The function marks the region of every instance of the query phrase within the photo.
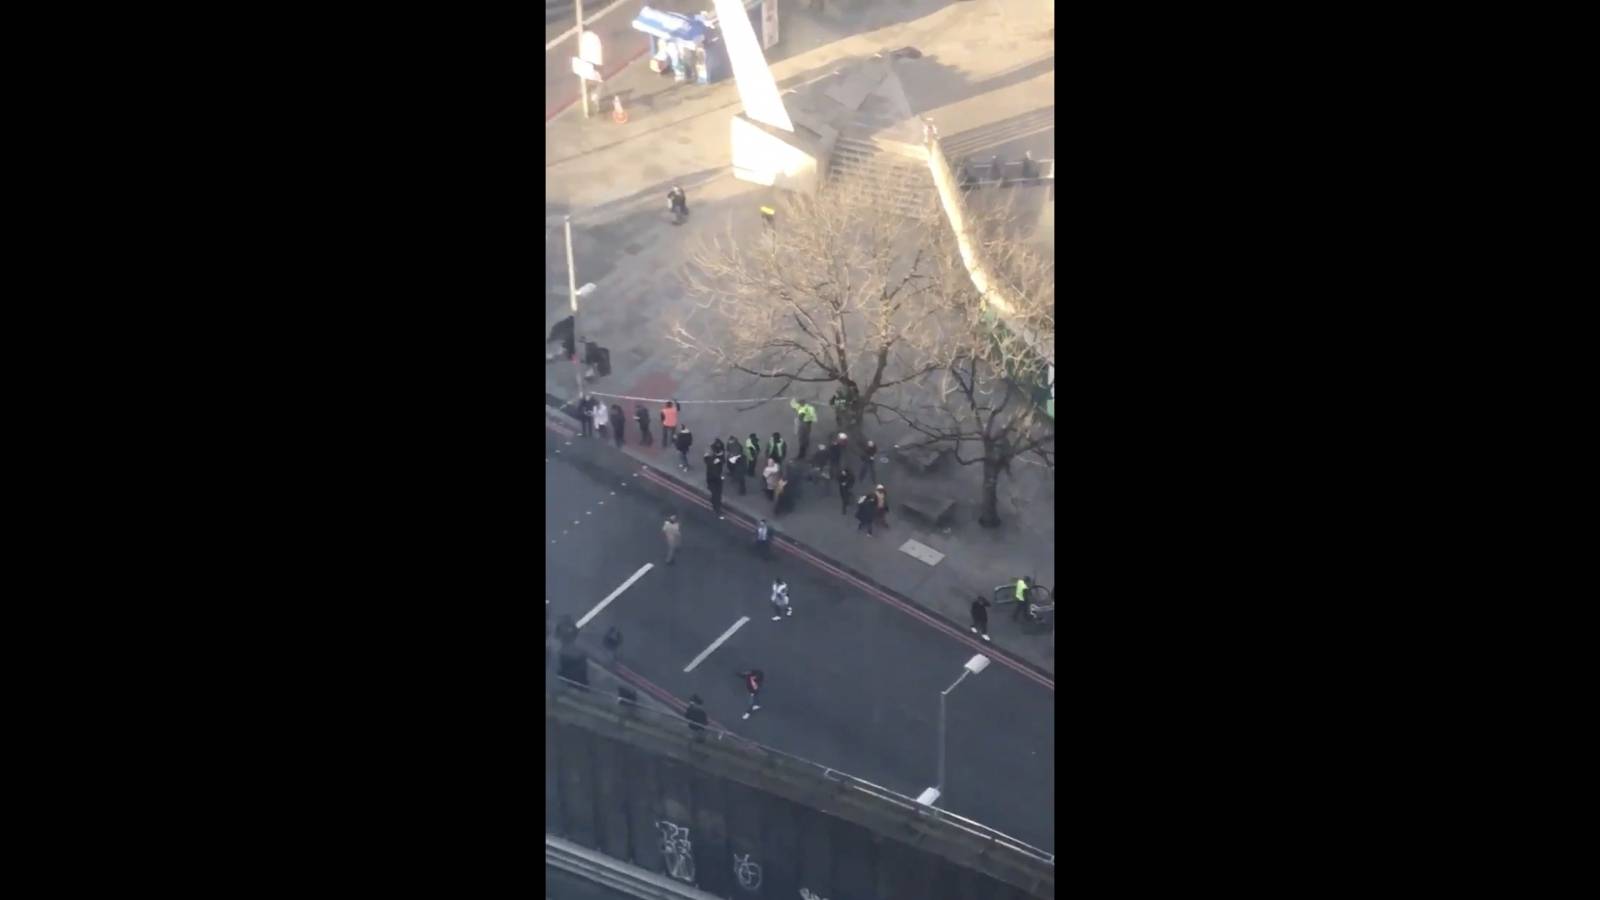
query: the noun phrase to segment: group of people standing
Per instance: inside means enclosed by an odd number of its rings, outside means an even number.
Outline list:
[[[747,480],[760,477],[760,487],[778,515],[791,511],[796,498],[796,467],[788,461],[789,447],[779,431],[764,442],[755,432],[742,439],[734,435],[714,439],[702,458],[707,489],[711,494],[714,512],[721,518],[724,482],[731,480],[741,496],[748,494]],[[843,431],[826,447],[817,447],[816,467],[825,479],[836,481],[841,501],[841,514],[848,513],[852,503],[857,507],[858,529],[871,535],[874,523],[887,529],[888,500],[886,487],[876,483],[877,444],[869,440],[859,453],[859,467],[853,467],[849,459],[848,436]],[[626,441],[626,417],[620,404],[608,404],[587,394],[578,403],[582,435],[612,439],[619,449]],[[670,447],[678,451],[680,472],[691,471],[689,454],[695,443],[695,434],[683,419],[681,406],[677,400],[667,400],[657,414],[664,448]],[[810,402],[790,401],[797,414],[797,460],[804,460],[816,414]],[[654,446],[651,414],[642,403],[637,403],[633,412],[640,446]],[[875,486],[872,491],[855,498],[851,493],[858,479]]]

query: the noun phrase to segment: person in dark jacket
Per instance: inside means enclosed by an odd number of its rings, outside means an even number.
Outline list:
[[[725,447],[724,452],[727,468],[727,476],[734,481],[741,496],[746,495],[746,463],[740,441],[736,436],[731,435]]]
[[[778,462],[780,466],[783,466],[786,453],[786,447],[779,432],[774,432],[771,440],[768,445],[767,454],[769,459],[774,459]]]
[[[981,595],[977,595],[971,605],[970,611],[972,623],[970,629],[974,634],[979,634],[984,641],[991,641],[987,630],[988,622],[987,610],[990,605],[989,601]]]
[[[848,444],[848,436],[841,431],[828,446],[827,459],[830,476],[836,480],[840,477],[841,465],[848,465],[845,456]]]
[[[863,482],[873,484],[877,483],[875,468],[878,451],[877,446],[873,440],[868,440],[861,452],[861,467],[856,477]]]
[[[618,449],[622,448],[625,442],[624,432],[626,419],[620,404],[612,404],[609,411],[611,424],[614,431],[613,436],[615,445]]]
[[[858,532],[864,530],[871,536],[872,532],[872,525],[876,515],[876,498],[874,494],[865,494],[858,500],[855,514],[858,521]]]
[[[693,443],[693,435],[688,425],[680,422],[677,428],[675,439],[675,446],[680,455],[680,469],[684,472],[690,471],[688,460],[688,452],[691,448]]]
[[[611,626],[605,634],[602,640],[602,646],[606,651],[613,666],[617,664],[623,639],[621,631],[615,626]]]
[[[642,446],[652,446],[652,439],[650,428],[650,415],[647,409],[641,404],[636,404],[634,415],[640,434],[640,442]]]
[[[750,695],[750,706],[741,718],[748,719],[753,711],[760,710],[759,699],[759,693],[764,683],[764,673],[757,668],[736,673],[742,679]]]
[[[578,407],[581,431],[582,437],[588,437],[592,435],[593,427],[593,411],[596,401],[591,397],[585,394],[580,401]]]
[[[721,505],[723,470],[724,466],[723,457],[723,449],[720,438],[713,443],[711,448],[703,457],[706,469],[706,484],[711,496],[712,510],[719,518],[723,518]]]
[[[689,704],[685,711],[685,718],[689,720],[689,727],[696,740],[704,741],[705,727],[708,722],[708,717],[702,705],[703,701],[698,694],[693,694],[689,699]]]
[[[797,486],[792,465],[785,465],[780,467],[780,474],[776,489],[774,503],[774,516],[781,516],[790,512],[793,508],[796,497]]]
[[[844,468],[839,472],[838,490],[841,500],[841,515],[847,514],[849,510],[851,491],[855,482],[854,474],[848,468]]]

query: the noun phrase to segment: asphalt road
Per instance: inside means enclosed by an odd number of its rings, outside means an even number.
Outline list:
[[[564,614],[578,621],[646,564],[654,565],[583,626],[579,641],[598,660],[600,636],[613,624],[623,632],[622,664],[681,700],[700,693],[712,720],[743,736],[914,797],[936,781],[939,693],[956,680],[973,651],[963,643],[833,575],[782,552],[764,560],[754,553],[750,532],[638,476],[641,466],[599,442],[547,432],[545,472],[547,495],[546,590],[552,622]],[[1054,691],[1002,664],[965,679],[948,699],[947,784],[938,805],[1053,853]],[[748,697],[736,672],[754,667],[766,672],[760,710],[742,721]],[[668,511],[679,514],[684,538],[676,564],[667,567],[661,525]],[[788,582],[795,615],[771,622],[770,585],[777,574]],[[683,668],[743,616],[750,620],[688,674]],[[855,528],[854,519],[840,516],[840,528]]]

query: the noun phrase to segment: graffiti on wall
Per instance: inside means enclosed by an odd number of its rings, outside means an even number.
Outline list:
[[[657,821],[656,825],[662,834],[661,851],[667,866],[667,874],[676,879],[689,883],[694,883],[695,873],[689,829],[681,827],[669,821]]]
[[[762,873],[760,865],[751,861],[750,854],[734,854],[734,871],[739,884],[745,891],[759,891],[762,879]]]

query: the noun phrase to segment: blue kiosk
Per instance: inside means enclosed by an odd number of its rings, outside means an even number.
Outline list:
[[[694,81],[702,85],[722,80],[731,74],[731,63],[714,13],[705,11],[692,17],[644,6],[632,23],[633,28],[648,35],[650,40],[650,68],[656,72],[671,71],[676,82]],[[758,38],[764,45],[768,43],[763,36],[762,0],[745,0],[744,7],[750,17]],[[764,0],[775,4],[777,0]]]

